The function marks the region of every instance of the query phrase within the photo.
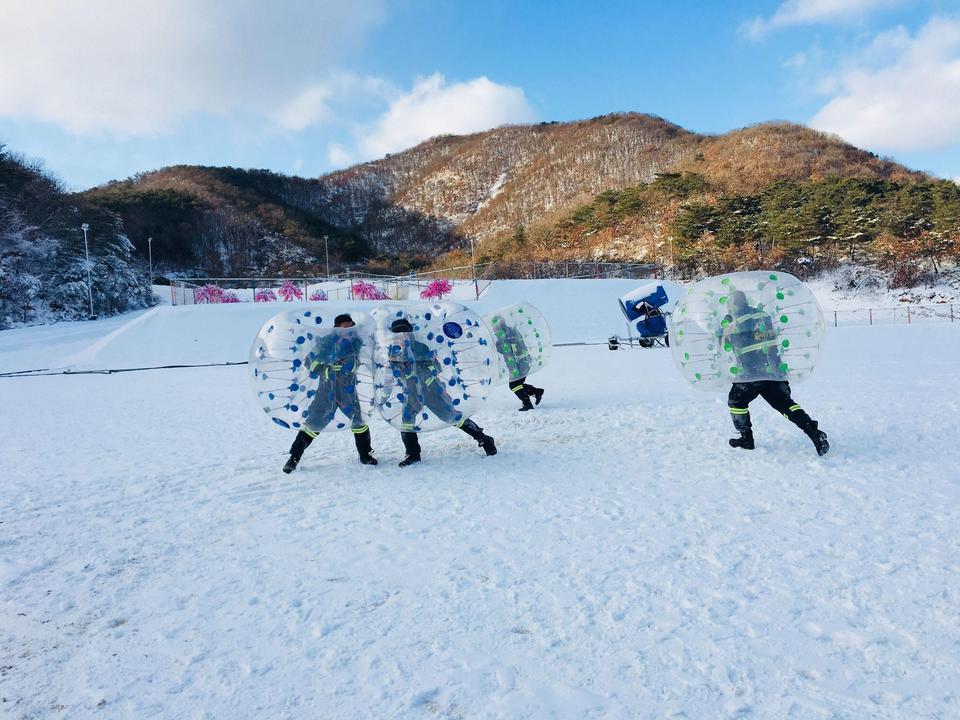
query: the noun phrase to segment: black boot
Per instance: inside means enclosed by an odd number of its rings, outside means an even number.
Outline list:
[[[483,433],[483,430],[474,421],[467,419],[460,425],[460,429],[477,441],[479,446],[484,450],[487,456],[491,456],[497,454],[497,450],[493,438]]]
[[[813,443],[819,456],[823,456],[829,451],[830,447],[826,434],[822,431],[818,429],[818,424],[814,420],[804,431]]]
[[[530,391],[534,396],[536,406],[539,405],[544,394],[544,390],[540,388],[536,388],[530,385],[531,390]]]
[[[371,436],[368,428],[364,428],[362,432],[355,432],[354,434],[356,447],[359,455],[360,463],[367,465],[376,465],[379,463],[372,454]]]
[[[740,438],[731,438],[728,444],[732,447],[737,447],[751,450],[755,448],[750,415],[746,408],[741,408],[730,404],[731,417],[735,428],[740,434]]]
[[[534,409],[534,406],[530,399],[530,395],[524,386],[524,388],[517,391],[517,397],[522,401],[522,406],[518,411],[528,411]]]
[[[301,458],[304,451],[312,442],[314,438],[309,433],[300,430],[290,448],[290,456],[283,468],[283,473],[290,474],[295,470]]]
[[[406,455],[403,460],[399,463],[399,467],[405,467],[421,461],[421,451],[416,432],[401,432],[401,436],[405,449]]]

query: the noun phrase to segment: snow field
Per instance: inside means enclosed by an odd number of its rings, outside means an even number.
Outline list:
[[[270,425],[253,401],[244,367],[203,368],[114,375],[2,379],[0,547],[0,717],[198,718],[921,718],[958,718],[960,563],[957,331],[953,325],[830,329],[820,369],[793,394],[829,434],[834,449],[821,460],[805,436],[759,401],[752,406],[758,449],[750,453],[726,447],[732,428],[723,397],[686,387],[666,351],[556,347],[549,367],[529,380],[547,391],[540,408],[527,414],[504,386],[475,418],[496,440],[501,453],[488,459],[465,434],[450,430],[425,435],[423,465],[400,470],[401,440],[384,422],[371,424],[379,468],[359,466],[349,433],[321,435],[291,477],[279,473],[292,435]],[[261,319],[234,306],[163,309],[103,342],[84,324],[13,331],[0,362],[94,363],[99,367],[152,358],[192,361],[244,359]],[[524,294],[548,316],[557,342],[603,338],[622,329],[614,299],[629,287],[604,286],[591,296],[528,283],[503,292],[485,312]]]

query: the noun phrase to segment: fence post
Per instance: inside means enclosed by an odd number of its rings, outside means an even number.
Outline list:
[[[911,314],[910,307],[908,304],[907,309],[907,323],[911,325]]]
[[[869,311],[869,323],[871,327],[873,323],[872,320],[873,320],[872,313],[872,308],[870,308]]]
[[[835,327],[838,327],[837,311],[836,310],[834,311]]]
[[[952,324],[954,321],[954,311],[953,304],[951,304],[950,307],[950,320]]]

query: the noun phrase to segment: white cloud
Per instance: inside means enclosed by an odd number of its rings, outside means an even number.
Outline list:
[[[960,143],[960,21],[935,17],[913,38],[903,29],[879,35],[865,52],[850,62],[847,68],[831,79],[835,95],[812,119],[811,126],[834,133],[855,144],[886,152],[896,152],[937,149]]]
[[[330,143],[328,147],[328,163],[335,168],[342,168],[348,166],[353,162],[354,158],[353,154],[344,147],[338,143]]]
[[[277,110],[274,114],[275,123],[282,129],[297,132],[319,124],[329,122],[335,118],[334,104],[348,101],[354,105],[366,98],[383,102],[397,93],[384,79],[368,76],[360,76],[350,73],[338,72],[332,74],[322,82],[311,84]]]
[[[410,147],[431,137],[443,134],[461,134],[475,132],[506,124],[532,121],[535,115],[521,88],[492,82],[487,77],[480,77],[466,82],[447,84],[442,74],[436,73],[428,77],[418,79],[410,92],[396,98],[372,129],[362,135],[359,142],[359,153],[366,158],[375,158]]]
[[[750,37],[759,38],[773,30],[794,25],[843,22],[861,18],[875,11],[901,5],[911,0],[784,0],[772,16],[768,18],[757,17],[743,25],[741,30]]]
[[[256,0],[64,0],[53,2],[5,0],[0,34],[0,116],[51,122],[75,133],[105,132],[132,135],[170,131],[182,119],[195,114],[224,114],[243,111],[275,116],[277,107],[287,107],[279,116],[290,128],[312,123],[323,116],[323,97],[311,84],[328,73],[383,16],[383,0],[354,0],[349,4],[331,0],[291,0],[280,4]]]

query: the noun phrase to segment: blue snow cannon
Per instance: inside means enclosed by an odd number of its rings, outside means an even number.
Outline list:
[[[678,285],[668,281],[655,281],[644,285],[619,298],[619,305],[625,317],[639,335],[638,344],[647,349],[655,346],[669,346],[668,333],[668,318],[677,300],[684,290]]]

